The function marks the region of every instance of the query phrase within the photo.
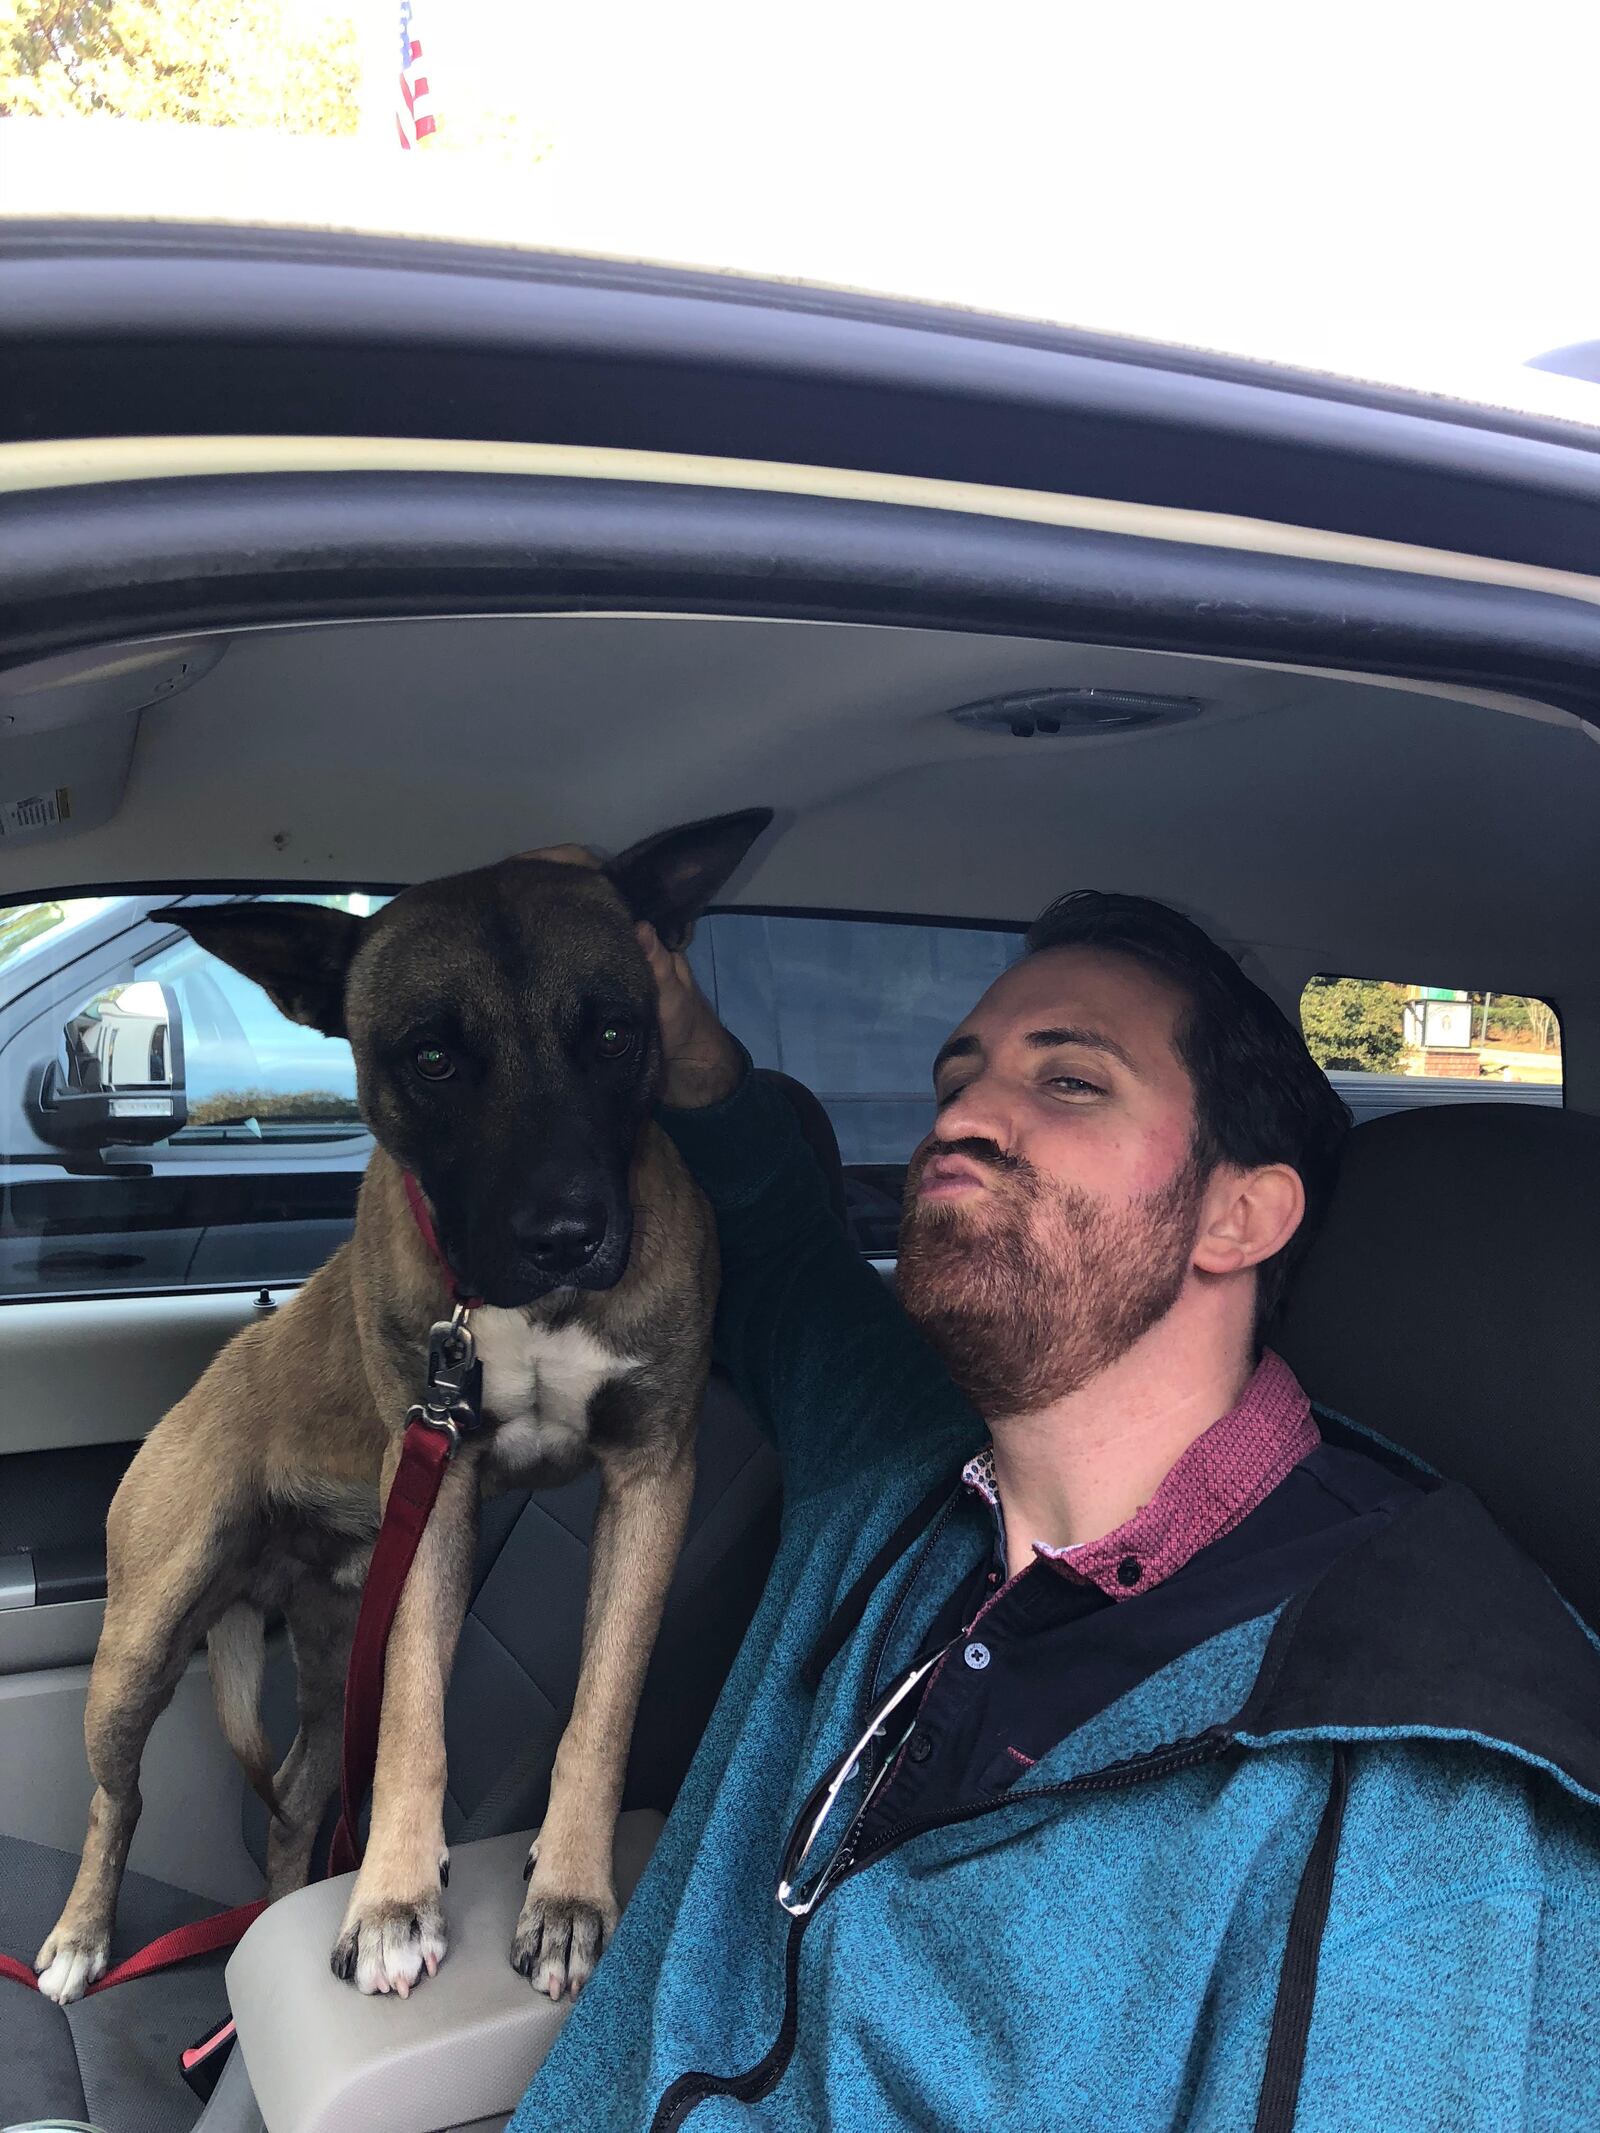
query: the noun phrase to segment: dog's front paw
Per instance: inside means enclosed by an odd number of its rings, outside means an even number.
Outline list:
[[[37,1954],[34,1963],[40,1994],[63,2006],[80,1998],[106,1971],[109,1957],[109,1938],[90,1939],[61,1933],[58,1928],[45,1942]]]
[[[619,1910],[609,1890],[589,1897],[568,1896],[541,1890],[535,1880],[523,1905],[511,1947],[511,1965],[552,1999],[558,2001],[569,1991],[574,1998],[590,1978],[618,1923]]]
[[[333,1973],[368,1994],[394,1992],[404,1999],[423,1974],[434,1975],[446,1953],[448,1942],[442,1900],[437,1890],[413,1900],[370,1900],[354,1894],[330,1960]]]

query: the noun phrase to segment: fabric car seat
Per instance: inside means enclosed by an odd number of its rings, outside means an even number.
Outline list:
[[[1268,1340],[1294,1368],[1314,1399],[1393,1441],[1475,1492],[1589,1625],[1600,1625],[1600,1386],[1597,1382],[1596,1298],[1600,1293],[1600,1119],[1571,1111],[1501,1101],[1398,1112],[1353,1131],[1332,1205]]]

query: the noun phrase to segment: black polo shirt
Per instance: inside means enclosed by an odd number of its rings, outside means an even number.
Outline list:
[[[1231,1627],[1273,1610],[1310,1585],[1346,1550],[1376,1533],[1397,1507],[1415,1495],[1417,1485],[1365,1453],[1322,1443],[1234,1528],[1198,1551],[1163,1581],[1120,1599],[1046,1558],[1038,1558],[1008,1584],[998,1516],[992,1555],[953,1591],[920,1593],[924,1552],[918,1554],[907,1606],[928,1613],[918,1659],[951,1646],[921,1691],[915,1727],[860,1828],[864,1845],[908,1817],[937,1816],[1010,1787],[1071,1732],[1182,1654]]]

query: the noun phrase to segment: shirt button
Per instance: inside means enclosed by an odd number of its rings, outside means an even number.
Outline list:
[[[907,1751],[910,1760],[917,1764],[924,1763],[932,1753],[932,1743],[926,1733],[919,1730],[913,1734],[908,1744]]]
[[[1122,1559],[1117,1565],[1116,1574],[1119,1583],[1125,1587],[1131,1587],[1139,1583],[1144,1574],[1142,1565],[1138,1559],[1130,1555]]]
[[[989,1665],[991,1657],[989,1649],[985,1644],[975,1641],[966,1645],[963,1656],[966,1665],[973,1670],[982,1670]]]

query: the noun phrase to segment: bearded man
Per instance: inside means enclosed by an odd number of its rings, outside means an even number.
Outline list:
[[[896,1297],[842,1235],[791,1108],[717,1022],[682,960],[642,933],[660,988],[666,1125],[716,1210],[724,1262],[719,1354],[779,1447],[784,1473],[784,1534],[765,1596],[656,1854],[601,1967],[514,2120],[514,2129],[922,2128],[1227,2133],[1573,2130],[1600,2125],[1600,1804],[1537,1746],[1600,1712],[1600,1667],[1580,1628],[1470,1495],[1313,1406],[1261,1336],[1331,1191],[1348,1118],[1295,1030],[1224,952],[1179,914],[1143,899],[1083,892],[1054,904],[934,1061],[936,1123],[909,1168]]]

